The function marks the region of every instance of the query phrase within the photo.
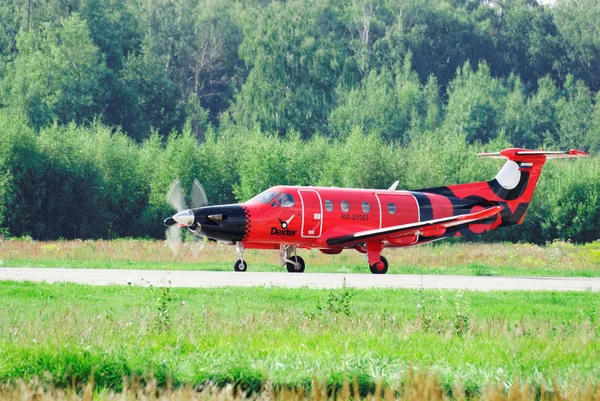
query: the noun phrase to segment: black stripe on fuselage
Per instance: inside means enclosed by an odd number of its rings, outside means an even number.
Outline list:
[[[450,198],[456,197],[452,190],[448,187],[447,186],[445,187],[439,187],[423,189],[412,191],[410,192],[419,193],[426,193],[440,195]]]
[[[432,204],[427,194],[419,192],[413,192],[409,192],[414,196],[417,201],[419,209],[419,217],[420,217],[419,221],[426,221],[433,220],[433,213]]]

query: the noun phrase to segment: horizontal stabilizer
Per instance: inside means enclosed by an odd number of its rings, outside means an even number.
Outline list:
[[[521,149],[514,151],[512,149],[508,149],[501,152],[487,153],[489,152],[479,153],[478,156],[485,156],[491,158],[497,159],[501,159],[505,158],[512,159],[516,156],[546,156],[546,159],[571,158],[584,157],[590,156],[584,152],[578,150],[562,151],[529,150]]]

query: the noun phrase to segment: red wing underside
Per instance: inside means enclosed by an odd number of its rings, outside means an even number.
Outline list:
[[[347,235],[334,237],[327,239],[326,243],[331,246],[340,245],[348,245],[360,243],[368,241],[382,241],[398,239],[402,237],[417,236],[422,236],[434,239],[445,234],[447,228],[458,226],[492,218],[498,215],[503,208],[500,206],[496,206],[473,213],[448,217],[421,222],[418,222],[395,226],[371,230],[363,231]]]

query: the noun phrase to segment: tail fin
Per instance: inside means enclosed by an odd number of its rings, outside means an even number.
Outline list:
[[[536,187],[542,168],[547,159],[569,158],[588,157],[586,153],[577,150],[563,151],[553,151],[518,149],[513,148],[504,150],[498,153],[482,153],[478,155],[494,158],[508,159],[493,180],[487,182],[491,195],[485,198],[490,201],[506,202],[507,207],[502,214],[502,225],[508,225],[521,224]]]
[[[501,213],[501,222],[497,222],[502,226],[521,224],[532,197],[543,166],[547,159],[567,158],[588,157],[586,153],[577,150],[563,151],[539,151],[515,148],[510,148],[497,153],[482,153],[478,155],[498,159],[508,159],[492,181],[454,185],[421,191],[436,193],[450,197],[477,202],[482,205],[501,205],[505,208]]]
[[[498,199],[496,200],[508,201],[510,207],[510,203],[517,203],[522,210],[522,214],[516,222],[512,221],[513,224],[520,224],[524,218],[525,210],[531,200],[543,166],[547,159],[587,157],[588,155],[583,152],[575,150],[565,151],[538,151],[522,149],[506,149],[498,153],[482,153],[478,155],[494,158],[506,158],[508,159],[504,165],[493,180],[488,182],[489,187],[494,194]]]

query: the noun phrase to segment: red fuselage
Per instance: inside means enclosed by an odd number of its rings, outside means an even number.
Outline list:
[[[326,243],[326,239],[351,233],[418,222],[452,216],[454,209],[451,201],[445,196],[404,191],[393,191],[369,189],[353,189],[329,187],[276,186],[262,194],[271,192],[274,196],[271,200],[268,196],[261,200],[259,196],[241,205],[247,212],[250,227],[241,241],[246,248],[260,248],[277,249],[281,245],[291,245],[307,248],[332,249],[343,249],[345,246],[331,246]],[[385,247],[400,247],[414,245],[419,241],[418,236],[399,237],[396,241],[386,241]],[[282,194],[288,195],[281,203]]]

